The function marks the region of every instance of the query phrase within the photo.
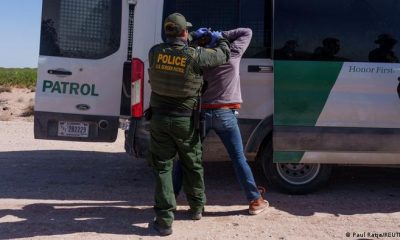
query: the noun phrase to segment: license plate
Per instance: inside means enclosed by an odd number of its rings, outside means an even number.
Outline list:
[[[79,137],[88,138],[89,136],[89,123],[81,122],[74,122],[60,121],[58,124],[58,136],[65,137]]]

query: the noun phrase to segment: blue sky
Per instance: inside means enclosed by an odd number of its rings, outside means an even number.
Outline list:
[[[39,51],[40,29],[41,10],[42,0],[0,0],[0,67],[37,67]]]

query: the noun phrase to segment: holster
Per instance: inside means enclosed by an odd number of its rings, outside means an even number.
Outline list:
[[[150,121],[152,117],[152,108],[150,107],[144,111],[144,116],[145,120]]]
[[[203,142],[206,136],[206,121],[204,112],[201,112],[200,115],[200,122],[199,131],[201,142]]]
[[[198,130],[200,129],[200,123],[201,107],[201,99],[202,98],[198,97],[197,105],[195,109],[193,111],[193,121],[195,129]]]
[[[203,141],[206,135],[206,124],[205,117],[202,111],[201,106],[201,97],[199,97],[197,102],[197,106],[194,111],[193,116],[193,118],[195,129],[199,131],[199,133],[201,141]]]
[[[196,110],[194,110],[193,116],[193,120],[194,126],[196,130],[199,130],[200,126],[200,115],[198,111]]]

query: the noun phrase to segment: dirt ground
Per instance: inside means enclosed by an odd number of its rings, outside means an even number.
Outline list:
[[[115,143],[85,143],[33,140],[33,125],[32,120],[19,117],[18,111],[33,98],[33,94],[23,90],[12,91],[19,97],[12,97],[5,93],[0,93],[1,109],[7,104],[13,114],[9,121],[0,121],[0,239],[160,239],[148,225],[153,220],[153,182],[152,171],[143,159],[132,159],[124,153],[122,131]],[[183,194],[178,199],[178,209],[173,227],[174,234],[162,239],[277,239],[281,240],[298,239],[400,239],[400,168],[340,167],[336,168],[327,187],[313,194],[298,196],[283,194],[272,188],[268,188],[267,197],[271,206],[266,212],[253,216],[247,215],[247,203],[234,175],[230,162],[205,162],[206,193],[208,201],[203,219],[196,221],[190,220],[186,212],[188,208]],[[257,166],[251,163],[258,185],[267,185]],[[388,236],[371,236],[372,234],[391,234]],[[17,100],[25,94],[24,101]]]
[[[29,111],[29,107],[34,105],[34,94],[35,94],[32,90],[28,89],[20,88],[10,88],[10,92],[0,92],[0,121],[33,121],[33,116],[28,117],[24,117],[23,114]]]

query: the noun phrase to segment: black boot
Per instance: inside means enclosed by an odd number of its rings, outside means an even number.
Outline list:
[[[167,227],[169,226],[160,226],[155,220],[153,223],[153,228],[158,232],[160,236],[167,236],[172,234],[173,233],[172,228],[171,226]]]

